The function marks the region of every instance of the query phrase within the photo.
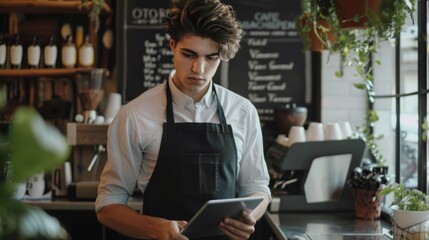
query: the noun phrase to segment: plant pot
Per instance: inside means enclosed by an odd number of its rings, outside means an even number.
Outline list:
[[[310,27],[310,31],[306,34],[308,34],[307,38],[310,38],[310,44],[309,48],[313,51],[320,51],[325,50],[329,48],[329,45],[334,45],[336,42],[336,38],[333,32],[333,30],[329,23],[325,20],[318,20],[315,24],[312,20],[307,17],[301,17],[300,20],[299,24],[301,24],[300,28],[303,29],[306,25]],[[328,29],[329,31],[324,32],[321,28]],[[306,37],[302,37],[305,39]]]
[[[381,0],[352,0],[354,1],[346,0],[335,0],[336,12],[342,28],[367,28],[368,16],[367,18],[368,13],[375,12],[379,10],[381,4]],[[352,20],[356,17],[360,17],[358,21]]]
[[[392,217],[392,221],[393,235],[394,239],[420,240],[429,239],[429,229],[426,227],[429,223],[429,211],[409,211],[399,210],[397,206],[392,206],[393,213],[391,219]]]
[[[380,217],[381,211],[381,202],[383,198],[384,197],[380,197],[376,194],[381,190],[372,190],[353,188],[353,193],[355,197],[355,215],[357,218],[364,219],[371,219],[369,220],[377,219]]]

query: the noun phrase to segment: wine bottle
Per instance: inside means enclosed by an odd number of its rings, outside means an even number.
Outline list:
[[[33,68],[39,68],[40,60],[41,56],[41,52],[40,41],[37,37],[38,36],[33,36],[31,43],[28,47],[27,50],[27,61],[29,68],[35,69]]]
[[[13,44],[10,47],[10,60],[11,68],[16,69],[17,69],[21,68],[22,64],[23,52],[23,47],[18,34],[16,34],[15,37]]]
[[[75,45],[73,42],[73,36],[68,34],[66,43],[63,45],[61,54],[62,56],[61,57],[63,66],[67,68],[71,68],[75,67],[76,63],[76,55],[77,53]]]
[[[44,48],[44,65],[48,68],[54,68],[56,67],[57,55],[57,47],[54,42],[54,37],[50,35],[49,42]]]
[[[82,67],[92,67],[94,63],[94,50],[92,45],[90,41],[89,40],[89,35],[85,36],[85,40],[84,42],[79,49],[78,57],[79,61],[79,66]]]
[[[6,64],[7,49],[6,42],[4,39],[4,36],[1,32],[0,34],[0,69],[1,69],[5,68]]]

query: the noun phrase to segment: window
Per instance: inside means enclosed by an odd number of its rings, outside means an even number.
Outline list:
[[[380,55],[382,66],[375,66],[375,82],[376,100],[373,108],[378,112],[380,119],[374,127],[374,132],[385,135],[379,142],[380,148],[389,166],[389,170],[395,177],[393,181],[402,182],[409,188],[417,188],[428,193],[427,175],[429,171],[423,167],[428,165],[427,152],[428,145],[423,136],[427,133],[423,123],[427,116],[428,109],[427,68],[428,64],[427,55],[428,48],[426,38],[418,39],[419,29],[426,29],[426,24],[418,25],[422,22],[427,22],[427,1],[417,1],[417,10],[414,15],[415,23],[410,18],[404,27],[400,39],[394,42],[384,43],[381,47]],[[426,36],[427,32],[425,30],[422,36]]]

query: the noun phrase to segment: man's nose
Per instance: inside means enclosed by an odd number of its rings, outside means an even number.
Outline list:
[[[204,71],[205,60],[202,58],[197,58],[193,63],[192,70],[194,73],[199,74],[203,73]]]

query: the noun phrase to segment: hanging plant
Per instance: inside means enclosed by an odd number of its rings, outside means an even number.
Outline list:
[[[81,7],[86,9],[90,9],[88,16],[90,19],[94,24],[94,31],[97,32],[98,32],[100,24],[100,18],[99,16],[102,10],[105,3],[105,0],[81,0]]]
[[[360,10],[355,13],[348,12],[344,9],[350,6],[351,2],[342,0],[300,0],[301,4],[301,13],[296,19],[298,32],[302,39],[304,44],[304,50],[311,50],[309,29],[322,29],[321,34],[318,35],[320,41],[324,41],[326,50],[332,53],[336,53],[340,55],[344,66],[353,67],[356,71],[355,75],[361,78],[361,82],[355,83],[354,86],[359,89],[366,91],[369,103],[374,103],[375,98],[373,69],[373,65],[382,63],[378,59],[372,60],[376,55],[379,43],[383,41],[394,39],[400,36],[401,29],[408,17],[414,21],[413,14],[415,11],[415,4],[416,0],[371,0],[353,1],[353,4],[364,4],[360,7],[353,7],[352,10]],[[362,127],[358,128],[358,136],[362,138],[367,144],[374,158],[380,163],[384,163],[384,160],[379,151],[375,141],[383,137],[372,133],[372,128],[378,119],[378,115],[374,110],[370,110],[365,122]],[[327,35],[328,32],[334,33],[335,42],[329,42]],[[344,73],[340,70],[335,72],[336,77],[342,77]],[[321,24],[321,19],[329,24],[329,32],[325,25]],[[302,21],[303,18],[310,19],[310,21]],[[344,17],[345,12],[349,15]]]

